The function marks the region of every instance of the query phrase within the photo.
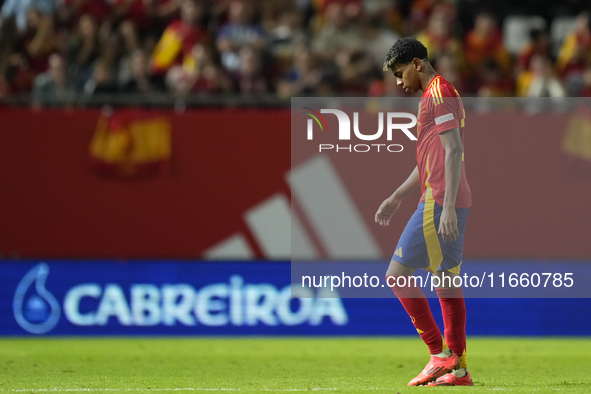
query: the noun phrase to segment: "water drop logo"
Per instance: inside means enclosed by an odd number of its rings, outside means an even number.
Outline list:
[[[34,334],[42,334],[48,332],[53,329],[58,322],[61,314],[61,309],[57,300],[45,287],[46,280],[49,273],[49,266],[45,263],[40,263],[31,269],[23,278],[18,285],[15,294],[13,304],[13,310],[16,321],[24,330]]]

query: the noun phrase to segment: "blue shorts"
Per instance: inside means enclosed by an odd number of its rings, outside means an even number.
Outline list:
[[[460,266],[463,259],[463,250],[464,236],[469,208],[456,208],[459,235],[455,241],[444,242],[438,232],[442,207],[433,200],[428,203],[421,202],[404,229],[394,253],[392,259],[408,267],[421,268],[433,273],[439,271],[446,270],[459,274]]]

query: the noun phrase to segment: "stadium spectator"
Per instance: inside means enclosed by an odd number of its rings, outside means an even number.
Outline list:
[[[518,84],[516,93],[518,96],[537,97],[562,97],[566,96],[566,91],[556,74],[553,68],[551,58],[537,54],[531,57],[529,69],[518,78]]]
[[[583,88],[580,93],[580,96],[585,97],[591,97],[591,65],[586,68],[586,69],[583,73],[583,78],[584,84]]]
[[[434,65],[436,66],[438,71],[442,76],[446,80],[458,89],[458,91],[464,91],[464,83],[458,66],[454,57],[450,54],[444,54],[439,57]]]
[[[238,70],[234,75],[235,82],[238,92],[242,93],[251,94],[264,93],[268,91],[268,82],[263,73],[263,65],[261,53],[254,46],[246,45],[240,49],[239,57],[240,55],[239,62],[240,66]]]
[[[129,80],[121,87],[121,91],[131,93],[149,93],[155,91],[162,90],[163,87],[160,79],[156,78],[152,75],[150,62],[148,56],[141,50],[137,50],[130,56],[130,70],[131,76]]]
[[[551,52],[550,39],[546,30],[532,29],[529,34],[530,38],[529,42],[526,43],[520,51],[517,57],[518,72],[528,70],[531,58],[536,55],[547,57],[551,57]]]
[[[326,24],[318,34],[311,42],[312,49],[316,55],[326,61],[336,58],[339,53],[345,53],[349,54],[361,51],[364,47],[365,43],[360,30],[357,25],[353,24],[351,18],[346,14],[345,9],[346,5],[339,2],[331,2],[326,9]]]
[[[100,60],[104,62],[113,72],[117,74],[120,72],[120,68],[122,68],[120,59],[121,55],[121,36],[115,32],[111,32],[105,39],[100,51]]]
[[[86,82],[83,88],[84,93],[88,95],[101,94],[112,94],[118,91],[113,71],[105,61],[98,61],[94,67],[92,75]]]
[[[212,48],[208,45],[200,44],[196,44],[192,50],[193,68],[188,70],[190,78],[191,92],[200,93],[212,93],[227,92],[232,89],[231,81],[222,68],[218,63]]]
[[[73,102],[77,91],[74,81],[68,76],[68,66],[65,57],[59,54],[52,54],[49,58],[49,67],[47,71],[37,76],[35,80],[33,93],[34,95],[34,101],[36,105],[47,104],[53,105],[58,104],[67,104]]]
[[[24,53],[18,51],[17,49],[19,42],[18,31],[16,25],[15,17],[6,17],[1,21],[0,30],[0,96],[6,96],[11,95],[16,93],[29,92],[32,88],[36,74],[29,66],[28,62]]]
[[[405,2],[394,0],[278,0],[263,2],[252,0],[7,0],[0,1],[2,16],[0,30],[0,95],[32,91],[36,76],[48,70],[48,58],[53,52],[64,55],[69,66],[69,77],[80,91],[112,91],[111,82],[123,92],[145,92],[164,89],[165,79],[170,90],[176,94],[232,92],[244,93],[274,92],[279,96],[343,94],[382,96],[400,93],[380,70],[383,54],[399,36],[415,32],[428,49],[429,59],[446,78],[468,95],[530,95],[560,94],[556,81],[570,96],[589,95],[588,70],[591,66],[591,21],[587,11],[578,15],[575,28],[565,39],[556,62],[557,75],[547,70],[547,60],[553,61],[548,31],[532,30],[529,41],[513,60],[503,45],[503,38],[492,14],[481,10],[492,10],[501,18],[511,13],[509,0],[499,0],[498,4],[487,4],[485,0],[416,0]],[[563,9],[577,12],[583,7],[564,5]],[[146,60],[148,53],[149,71],[138,65]]]
[[[155,17],[167,23],[171,22],[178,15],[182,1],[183,0],[159,0],[156,6],[155,11]]]
[[[395,0],[366,0],[362,2],[362,15],[364,15],[366,20],[381,20],[380,25],[387,28],[397,35],[405,31],[404,26],[405,21],[401,12],[401,5],[399,1]],[[381,58],[380,64],[383,60]]]
[[[566,37],[562,45],[557,61],[557,68],[563,75],[574,69],[579,70],[583,69],[586,61],[590,60],[591,52],[588,51],[591,49],[591,15],[587,12],[580,13],[576,20],[575,27],[571,33]]]
[[[426,29],[417,35],[417,39],[425,45],[428,51],[429,61],[436,62],[442,55],[449,55],[453,57],[456,67],[461,67],[463,62],[462,45],[461,41],[454,37],[451,27],[452,25],[446,13],[442,11],[438,11],[431,14]]]
[[[569,94],[575,96],[579,94],[583,88],[584,84],[583,72],[588,64],[591,64],[591,14],[588,12],[583,12],[577,16],[575,27],[571,33],[565,38],[557,59],[556,67],[564,79]]]
[[[35,3],[27,10],[27,15],[26,28],[24,33],[21,37],[21,43],[30,68],[37,74],[47,70],[48,64],[48,57],[56,48],[56,41],[55,30],[52,16],[44,14],[45,6],[39,7],[39,4]]]
[[[275,68],[273,72],[280,75],[287,71],[294,62],[294,53],[295,49],[298,45],[306,42],[306,33],[303,26],[303,21],[304,17],[301,11],[294,5],[282,11],[277,18],[277,22],[272,25],[268,21],[267,40],[270,54],[274,59],[274,64]]]
[[[385,27],[386,21],[378,16],[371,19],[367,18],[361,21],[361,33],[366,43],[364,47],[364,51],[369,57],[378,70],[381,70],[380,65],[383,63],[384,53],[387,53],[392,44],[400,38],[397,33]]]
[[[456,15],[455,7],[451,1],[443,0],[413,0],[410,6],[410,10],[408,18],[408,34],[415,34],[425,30],[433,14],[438,13],[444,14],[450,22],[455,19],[455,13]]]
[[[156,0],[114,0],[113,5],[113,14],[118,24],[119,31],[123,38],[128,53],[131,53],[140,47],[141,33],[148,30],[153,19],[155,11],[155,4]]]
[[[217,46],[221,56],[222,65],[230,72],[235,72],[240,69],[240,52],[242,47],[247,46],[251,46],[258,50],[262,50],[264,45],[264,32],[262,28],[253,22],[252,7],[248,7],[246,2],[239,0],[233,0],[229,6],[229,22],[221,28],[217,36]]]
[[[190,77],[186,70],[181,66],[176,65],[171,67],[168,71],[165,76],[165,84],[167,89],[174,94],[178,96],[183,96],[187,94],[191,89],[191,84]]]
[[[70,36],[68,47],[68,56],[71,71],[77,80],[77,82],[81,87],[88,80],[93,72],[94,65],[92,64],[100,57],[101,46],[99,41],[97,21],[89,14],[84,14],[78,20],[75,33]]]
[[[260,2],[257,4],[259,13],[260,25],[267,33],[276,28],[279,24],[283,22],[282,19],[283,15],[287,12],[296,11],[300,11],[295,0],[273,0],[275,1]]]
[[[278,85],[277,90],[279,97],[288,98],[294,96],[312,96],[316,94],[316,89],[322,78],[322,72],[318,64],[318,60],[307,47],[300,45],[295,52],[293,67],[285,73]]]
[[[512,81],[504,75],[503,71],[495,59],[487,59],[481,69],[479,77],[480,81],[479,87],[477,91],[477,96],[482,97],[509,97],[513,96],[513,90]]]
[[[14,17],[16,21],[16,25],[20,33],[25,33],[29,25],[28,21],[29,17],[29,11],[33,9],[40,13],[43,19],[51,19],[52,16],[55,10],[55,0],[6,0],[2,6],[1,12],[3,17]]]
[[[329,14],[334,11],[331,9],[334,8],[333,4],[338,4],[342,11],[344,19],[349,23],[352,23],[361,16],[363,1],[359,0],[311,0],[315,12],[311,22],[312,30],[312,35],[316,35],[326,24],[331,17]]]
[[[367,85],[366,81],[375,69],[375,65],[367,54],[363,51],[352,52],[346,51],[340,51],[335,58],[335,62],[338,67],[339,84],[338,87],[339,91],[346,95],[363,95],[367,89]]]
[[[496,63],[494,73],[499,72],[504,76],[511,75],[511,59],[509,54],[503,44],[503,38],[494,18],[491,14],[485,13],[481,13],[476,18],[474,29],[467,34],[464,43],[464,58],[468,68],[469,90],[474,91],[476,87],[484,77],[491,77],[492,65]]]
[[[92,17],[100,24],[108,20],[111,12],[110,7],[106,0],[62,0],[58,7],[57,14],[61,23],[67,26],[74,26],[82,16],[88,15]]]
[[[118,20],[129,21],[135,26],[140,28],[144,28],[148,27],[154,14],[156,0],[113,0],[113,11],[114,15]]]
[[[205,12],[204,6],[201,1],[193,0],[183,0],[180,7],[181,16],[180,20],[174,21],[167,27],[155,48],[152,57],[152,67],[154,72],[158,74],[162,74],[174,64],[181,64],[187,61],[191,61],[191,52],[196,43],[203,43],[207,41],[207,34],[200,24]]]
[[[192,50],[192,62],[187,62],[182,66],[172,66],[167,75],[167,81],[174,93],[181,95],[189,93],[214,93],[227,92],[232,90],[232,82],[218,63],[212,48],[208,45],[197,43]]]

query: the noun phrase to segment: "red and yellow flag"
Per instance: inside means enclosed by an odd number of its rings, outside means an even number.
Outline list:
[[[171,121],[165,117],[143,112],[126,111],[107,117],[102,115],[99,120],[89,148],[92,166],[96,171],[106,174],[130,177],[155,175],[168,172],[170,166],[171,152]]]
[[[566,154],[569,171],[575,174],[591,176],[591,108],[579,107],[576,113],[571,116],[562,144],[562,151]]]

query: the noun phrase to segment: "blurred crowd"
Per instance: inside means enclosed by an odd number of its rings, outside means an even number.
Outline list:
[[[507,38],[503,23],[509,17],[487,6],[491,1],[464,0],[84,0],[1,0],[0,39],[0,95],[4,97],[31,92],[35,98],[64,102],[83,95],[91,96],[100,94],[170,92],[177,95],[209,93],[275,94],[280,97],[323,95],[380,96],[403,95],[391,73],[382,73],[383,59],[391,45],[401,36],[414,35],[427,46],[430,60],[441,74],[467,96],[591,96],[591,14],[584,9],[585,2],[571,1],[574,6],[565,10],[573,19],[558,41],[549,36],[553,15],[545,15],[542,23],[526,29],[527,18],[515,22],[518,28],[527,30],[526,38],[513,53],[506,46]]]

